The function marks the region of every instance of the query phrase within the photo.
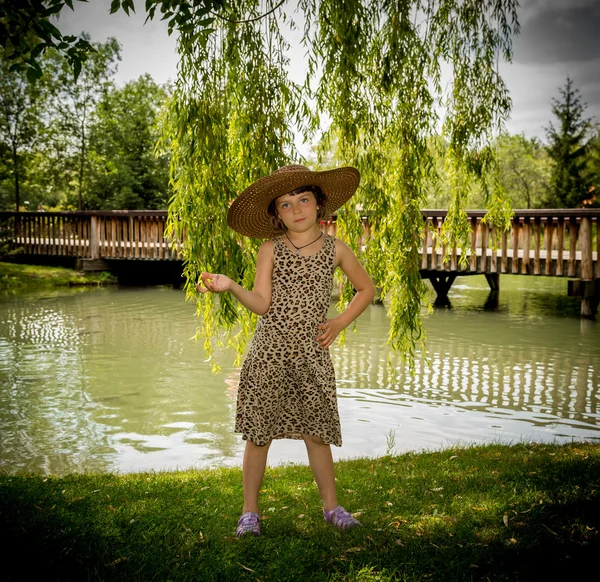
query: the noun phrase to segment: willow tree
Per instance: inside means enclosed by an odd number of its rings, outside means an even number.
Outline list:
[[[449,146],[452,181],[452,201],[444,234],[446,241],[465,245],[468,226],[463,208],[470,184],[479,179],[488,193],[489,220],[500,225],[509,211],[493,176],[493,152],[489,144],[509,114],[510,100],[497,63],[511,58],[511,35],[518,30],[515,0],[300,0],[293,16],[285,12],[286,4],[260,0],[240,0],[231,11],[211,18],[212,33],[206,42],[193,43],[194,27],[180,30],[178,81],[164,123],[164,135],[158,146],[171,149],[173,196],[169,209],[169,228],[174,240],[183,241],[187,296],[196,298],[194,286],[200,271],[224,272],[248,288],[252,286],[258,241],[246,239],[226,227],[226,210],[236,195],[252,181],[300,158],[294,146],[294,131],[311,138],[325,116],[332,120],[321,141],[333,143],[336,163],[355,165],[363,177],[356,198],[337,215],[338,235],[356,250],[362,227],[356,207],[369,216],[372,231],[361,258],[388,304],[391,345],[410,360],[424,337],[420,315],[426,288],[420,277],[419,249],[423,225],[421,211],[426,199],[426,183],[435,169],[426,141],[442,129]],[[241,353],[254,319],[228,295],[206,294],[196,297],[206,351],[212,356],[215,346],[232,345]],[[300,86],[289,79],[285,29],[295,18],[303,28],[307,62],[307,80]],[[339,303],[345,305],[353,291],[346,282]]]

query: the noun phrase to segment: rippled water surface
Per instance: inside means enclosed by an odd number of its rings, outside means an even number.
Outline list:
[[[128,471],[240,465],[243,446],[240,436],[232,433],[238,370],[232,367],[232,356],[222,356],[223,372],[212,375],[200,345],[190,340],[199,322],[180,291],[167,288],[102,289],[0,298],[0,467],[9,472],[28,471],[60,474],[71,471]],[[600,439],[600,324],[579,319],[579,302],[566,297],[566,280],[503,276],[498,300],[490,297],[484,277],[460,278],[450,291],[452,305],[425,316],[428,344],[427,360],[420,353],[412,377],[386,345],[387,321],[383,306],[372,306],[360,317],[356,333],[348,333],[346,346],[331,349],[337,373],[344,446],[333,450],[336,459],[442,447],[453,444],[492,441]],[[301,441],[276,441],[270,451],[270,463],[305,462],[306,455]]]

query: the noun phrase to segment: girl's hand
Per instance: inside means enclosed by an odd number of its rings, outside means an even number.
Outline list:
[[[337,319],[329,319],[324,323],[318,324],[318,328],[322,333],[316,339],[320,346],[324,349],[329,348],[332,343],[343,329],[343,326],[339,323]]]
[[[196,283],[196,289],[201,293],[205,293],[210,291],[216,293],[221,293],[229,290],[233,281],[227,276],[220,274],[213,274],[205,272],[201,272],[201,282]]]

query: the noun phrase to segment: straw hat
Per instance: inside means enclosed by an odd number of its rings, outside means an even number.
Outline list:
[[[300,165],[289,165],[281,168],[271,174],[256,181],[243,191],[234,201],[228,210],[227,223],[229,227],[246,236],[254,238],[271,238],[281,233],[272,226],[267,210],[272,200],[303,186],[319,186],[322,190],[326,197],[326,215],[331,215],[351,198],[359,185],[360,177],[358,170],[352,167],[343,167],[325,171],[317,172]]]

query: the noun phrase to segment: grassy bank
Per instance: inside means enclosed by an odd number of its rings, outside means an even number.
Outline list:
[[[80,580],[291,580],[423,581],[504,580],[583,580],[585,572],[596,571],[600,540],[600,446],[587,444],[557,445],[522,444],[511,446],[497,445],[340,462],[336,469],[341,503],[359,514],[364,527],[350,532],[339,532],[321,520],[318,495],[307,466],[268,468],[262,491],[263,534],[259,539],[233,537],[242,497],[240,469],[229,469],[119,475],[73,475],[65,477],[0,476],[0,516],[3,527],[5,555],[19,568],[13,579]]]
[[[108,272],[81,272],[66,268],[29,265],[0,262],[0,292],[6,293],[23,291],[42,287],[47,288],[66,286],[104,285],[116,283],[116,278]]]

